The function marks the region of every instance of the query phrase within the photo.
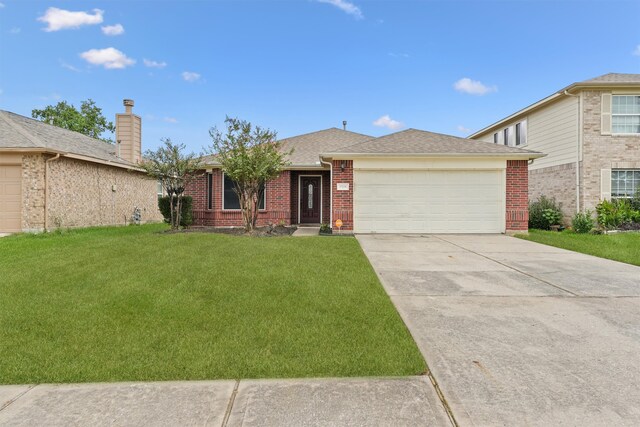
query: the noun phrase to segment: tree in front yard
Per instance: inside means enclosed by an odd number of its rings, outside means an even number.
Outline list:
[[[234,183],[234,190],[238,196],[244,225],[247,232],[254,230],[256,226],[259,208],[259,202],[267,182],[278,177],[282,171],[289,163],[286,158],[290,153],[281,152],[281,143],[277,141],[276,132],[253,125],[248,121],[227,117],[225,121],[226,127],[226,133],[222,133],[216,128],[211,128],[210,133],[213,143],[211,151],[222,170]]]
[[[100,139],[106,142],[113,143],[111,139],[102,137],[103,132],[115,132],[115,127],[113,123],[107,120],[102,113],[102,109],[97,106],[93,100],[89,99],[81,102],[81,106],[79,111],[75,106],[64,101],[59,102],[55,105],[50,105],[41,110],[37,109],[32,109],[32,117],[41,121],[63,128],[81,133],[96,139]]]
[[[194,153],[185,153],[185,145],[174,143],[167,138],[162,140],[163,145],[156,150],[146,150],[144,159],[140,165],[147,173],[147,174],[160,182],[164,191],[169,198],[170,210],[170,222],[171,228],[175,230],[179,229],[181,223],[182,207],[182,201],[185,189],[189,184],[193,180],[197,177],[197,172],[201,167],[200,157]]]

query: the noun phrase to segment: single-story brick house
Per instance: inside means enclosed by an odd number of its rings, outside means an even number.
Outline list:
[[[276,179],[267,183],[259,217],[259,224],[331,224],[335,230],[338,219],[343,223],[341,229],[362,233],[505,233],[527,230],[528,216],[528,162],[544,156],[542,153],[412,129],[377,138],[334,128],[282,140],[284,151],[294,150],[290,158],[290,166]],[[194,219],[197,226],[238,226],[242,225],[237,196],[233,191],[233,183],[226,178],[213,157],[205,159],[206,169],[186,191],[194,197]]]
[[[138,166],[141,154],[141,118],[132,113],[133,100],[125,100],[126,112],[116,116],[116,138],[119,144],[111,144],[74,132],[0,109],[0,232],[42,231],[60,227],[79,227],[103,225],[123,225],[130,222],[136,207],[140,209],[142,222],[158,221],[162,219],[157,206],[157,182],[146,175]]]

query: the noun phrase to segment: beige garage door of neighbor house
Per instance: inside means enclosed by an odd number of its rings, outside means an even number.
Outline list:
[[[505,185],[504,170],[355,170],[354,175],[354,232],[367,233],[498,233],[504,232],[505,205]]]
[[[22,212],[21,205],[22,201],[21,180],[21,166],[5,165],[0,165],[0,232],[17,232],[21,231],[21,216]]]

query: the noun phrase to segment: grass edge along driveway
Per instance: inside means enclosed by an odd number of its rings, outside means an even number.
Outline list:
[[[205,233],[165,233],[163,224],[134,227],[96,228],[48,234],[9,236],[0,241],[0,384],[22,383],[181,380],[247,378],[397,376],[421,374],[426,369],[425,362],[355,239],[347,238],[254,238]]]
[[[558,232],[552,231],[530,230],[528,234],[519,234],[515,236],[522,239],[599,257],[635,265],[640,266],[640,233],[634,232],[607,234],[580,234],[569,231]]]

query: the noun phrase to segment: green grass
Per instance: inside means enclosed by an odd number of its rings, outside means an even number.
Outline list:
[[[620,233],[604,235],[580,234],[569,231],[559,232],[535,230],[530,230],[529,235],[517,235],[515,236],[523,239],[600,257],[640,266],[640,233]]]
[[[0,383],[80,382],[99,381],[186,380],[236,378],[406,375],[423,373],[427,366],[355,239],[311,237],[307,238],[255,238],[199,233],[167,234],[163,225],[135,227],[98,228],[43,235],[22,235],[0,238]]]

